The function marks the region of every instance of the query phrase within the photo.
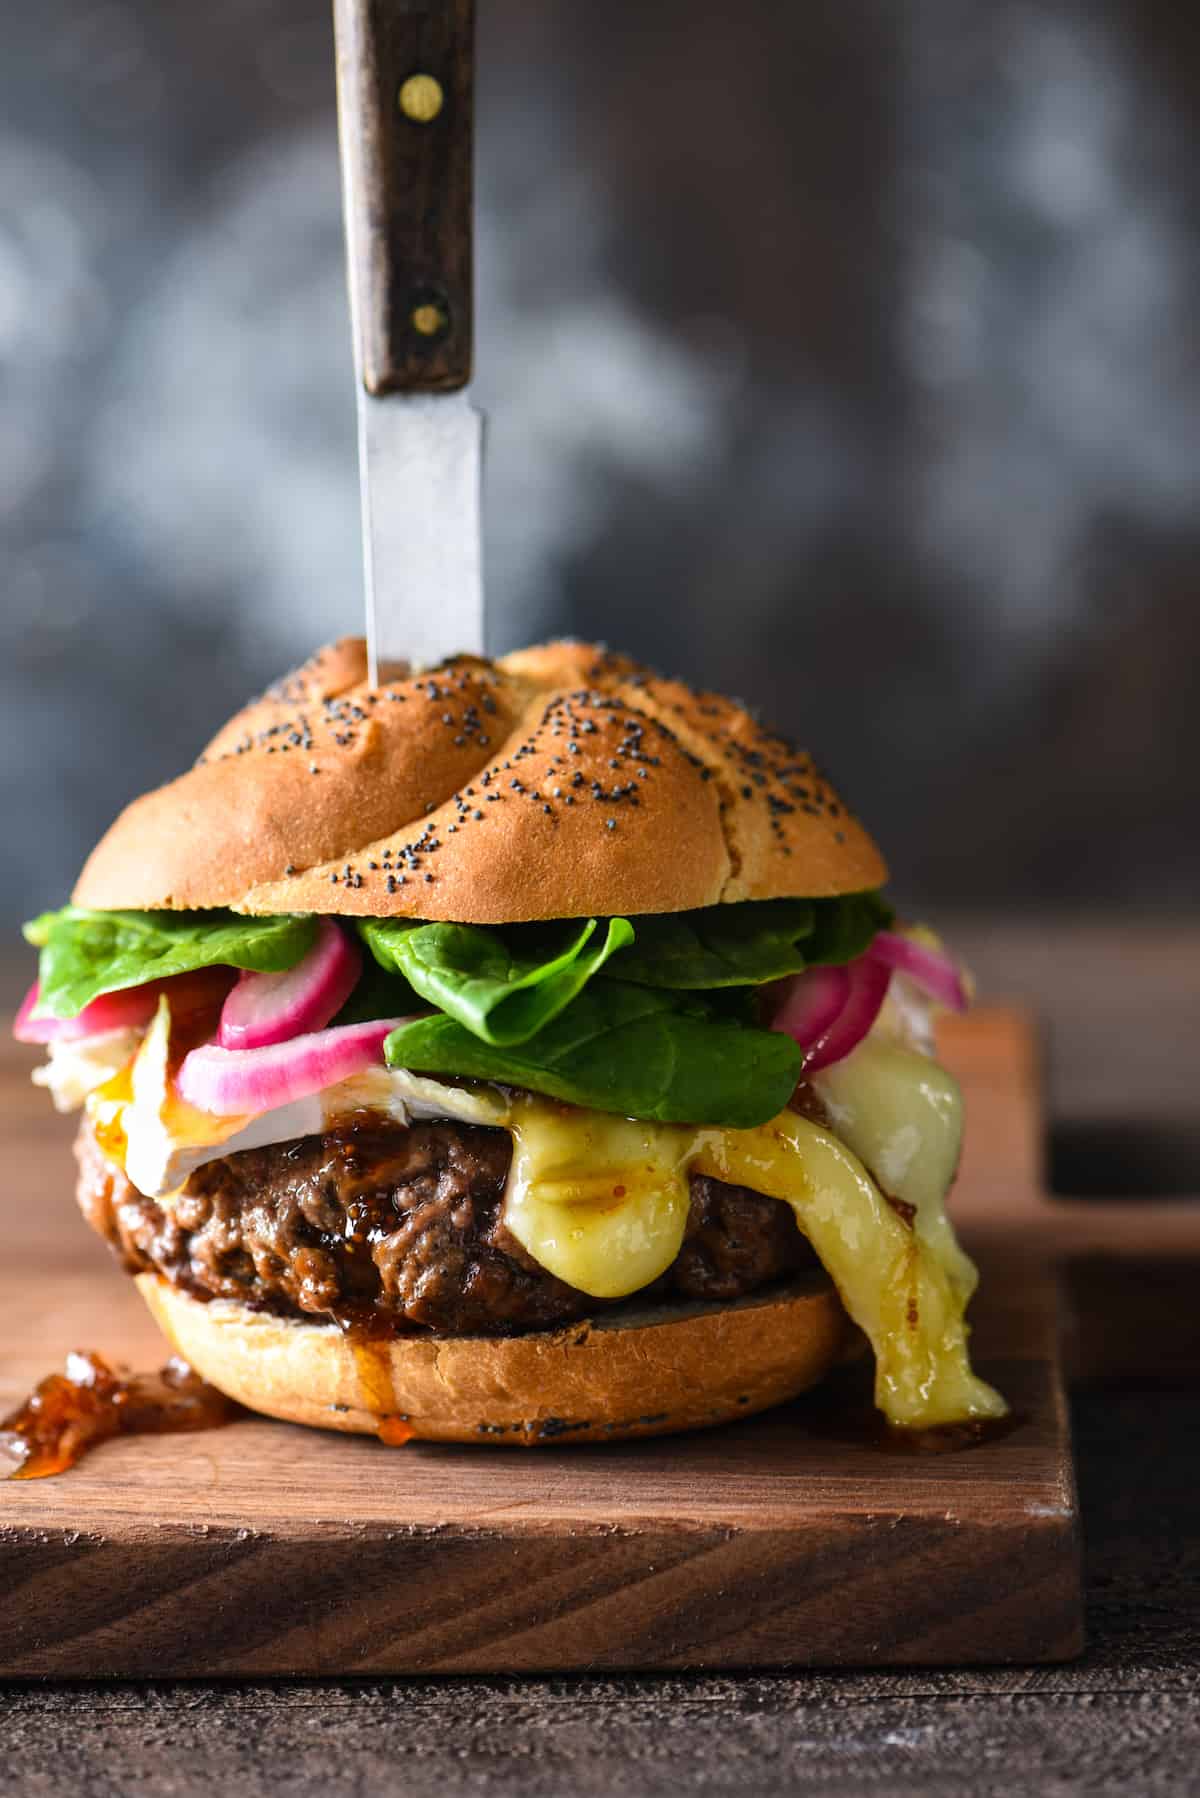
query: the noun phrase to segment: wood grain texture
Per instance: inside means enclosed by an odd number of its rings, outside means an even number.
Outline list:
[[[688,1438],[511,1456],[413,1444],[399,1450],[252,1419],[206,1435],[113,1442],[61,1479],[0,1486],[0,1673],[22,1676],[462,1672],[1054,1660],[1078,1651],[1081,1633],[1076,1507],[1057,1357],[1054,1288],[1046,1268],[1011,1234],[991,1244],[975,1321],[979,1365],[1010,1397],[1020,1422],[1008,1436],[957,1456],[886,1455],[864,1438],[870,1369],[849,1369],[819,1394],[747,1423]],[[0,1405],[10,1402],[75,1345],[145,1366],[162,1351],[127,1282],[105,1268],[59,1193],[31,1221],[28,1193],[68,1174],[58,1127],[47,1126],[43,1095],[0,1083],[18,1167],[3,1203],[23,1216],[15,1257],[0,1275]],[[1028,1028],[1008,1013],[980,1013],[952,1044],[976,1130],[961,1207],[979,1240],[998,1200],[1022,1207],[1037,1136]],[[1007,1155],[1007,1180],[990,1158]]]
[[[471,377],[473,333],[473,98],[474,0],[334,0],[339,120],[352,302],[360,377],[370,393],[447,391],[463,387]],[[431,77],[441,87],[442,108],[428,121],[406,117],[398,99],[403,84],[416,75]],[[439,317],[442,324],[423,333],[413,322],[420,310]]]

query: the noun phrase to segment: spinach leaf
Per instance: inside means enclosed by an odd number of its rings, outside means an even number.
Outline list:
[[[621,957],[620,978],[649,986],[689,990],[708,990],[721,987],[755,985],[803,970],[808,962],[803,948],[814,926],[814,905],[812,901],[784,899],[721,905],[681,913],[652,915],[636,918],[636,944]]]
[[[875,932],[891,921],[891,912],[874,892],[820,900],[787,899],[743,902],[680,913],[635,918],[636,943],[620,956],[619,978],[648,986],[693,990],[758,985],[793,974],[820,963],[845,963],[864,951]]]
[[[872,891],[814,902],[816,914],[813,932],[806,945],[805,965],[843,965],[864,952],[878,931],[889,928],[894,921],[894,911],[878,893]]]
[[[570,921],[562,924],[509,926],[501,930],[461,924],[360,919],[360,932],[380,966],[403,976],[415,991],[484,1042],[496,1046],[524,1043],[563,1011],[611,957],[633,941],[634,931],[626,920],[613,917],[600,927],[595,919]]]
[[[390,1035],[384,1048],[388,1064],[419,1072],[448,1074],[503,1082],[604,1111],[648,1119],[749,1128],[766,1121],[783,1109],[799,1078],[803,1053],[789,1036],[746,1026],[715,1014],[700,1001],[606,978],[591,983],[557,1016],[523,1044],[500,1047],[483,1041],[449,1017],[435,1016],[404,1025]]]
[[[27,940],[39,948],[40,1016],[73,1018],[98,996],[155,980],[216,965],[276,973],[293,967],[311,947],[316,933],[316,919],[301,915],[247,917],[221,910],[205,912],[90,911],[68,906],[55,913],[45,913],[24,927]]]
[[[401,976],[388,973],[374,961],[368,958],[356,986],[340,1010],[330,1023],[337,1026],[402,1016],[424,1011],[424,1003]]]

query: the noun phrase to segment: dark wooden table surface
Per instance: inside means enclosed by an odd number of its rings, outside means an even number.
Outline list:
[[[1066,1291],[1077,1329],[1118,1344],[1131,1373],[1073,1393],[1073,1418],[1086,1540],[1089,1649],[1066,1667],[900,1673],[205,1684],[0,1687],[0,1794],[256,1794],[547,1794],[903,1793],[1191,1793],[1200,1788],[1200,1316],[1195,1265],[1173,1262],[1120,1271],[1098,1262],[1065,1270]],[[1054,1166],[1063,1186],[1200,1194],[1200,1133],[1195,1094],[1200,1065],[1200,929],[1063,924],[962,926],[956,934],[991,997],[1031,999],[1045,1020]]]

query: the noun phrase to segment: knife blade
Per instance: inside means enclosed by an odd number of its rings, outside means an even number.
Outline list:
[[[481,557],[481,488],[483,420],[464,394],[444,396],[415,395],[373,399],[359,386],[358,419],[367,643],[372,684],[378,684],[379,672],[406,663],[416,672],[458,652],[482,654],[484,617]]]
[[[357,399],[367,636],[372,682],[399,666],[426,667],[458,652],[482,653],[484,637],[481,531],[483,420],[468,398],[472,363],[472,126],[474,0],[335,0],[339,128]]]

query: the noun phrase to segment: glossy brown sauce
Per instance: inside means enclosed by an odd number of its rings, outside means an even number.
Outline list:
[[[65,1373],[49,1375],[39,1383],[29,1398],[0,1422],[0,1478],[29,1479],[46,1477],[66,1471],[94,1446],[117,1435],[158,1434],[210,1429],[232,1421],[242,1408],[200,1378],[181,1358],[173,1357],[156,1373],[131,1374],[115,1370],[96,1353],[76,1352],[68,1355]]]
[[[402,1446],[413,1438],[415,1432],[407,1418],[395,1413],[388,1341],[355,1330],[347,1332],[347,1338],[357,1373],[362,1407],[374,1418],[376,1433],[380,1441],[391,1447]]]
[[[389,1416],[378,1419],[377,1434],[380,1441],[389,1447],[400,1447],[412,1440],[415,1434],[413,1426],[406,1420],[398,1416]]]

